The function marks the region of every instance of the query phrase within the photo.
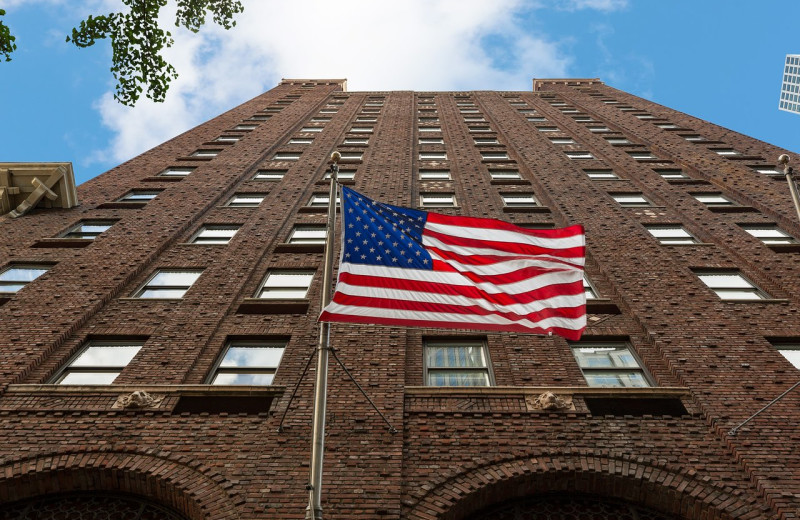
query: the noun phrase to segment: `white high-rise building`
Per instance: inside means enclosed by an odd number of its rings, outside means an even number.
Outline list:
[[[779,106],[780,110],[792,112],[800,114],[800,54],[788,54],[786,57]]]

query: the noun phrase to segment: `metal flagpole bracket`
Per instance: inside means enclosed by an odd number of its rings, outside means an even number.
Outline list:
[[[783,167],[783,172],[787,180],[795,209],[799,220],[800,220],[800,195],[796,184],[793,178],[793,168],[788,165],[790,159],[788,155],[783,154],[778,157],[778,164]]]

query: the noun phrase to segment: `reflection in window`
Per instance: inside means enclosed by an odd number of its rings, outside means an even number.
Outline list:
[[[306,296],[314,275],[314,271],[308,270],[271,270],[267,275],[256,297],[263,299],[304,299]]]
[[[425,384],[429,386],[490,386],[492,383],[486,346],[483,341],[475,340],[457,341],[426,341],[425,346],[425,367],[426,373]]]
[[[271,385],[284,351],[285,342],[281,341],[230,341],[223,357],[212,377],[210,383],[214,385]]]
[[[88,220],[86,221],[81,221],[66,232],[59,238],[84,239],[93,240],[100,234],[106,231],[116,222],[112,220]]]
[[[589,387],[647,387],[651,386],[646,375],[631,351],[628,345],[624,343],[607,343],[575,343],[570,346]]]
[[[171,270],[160,270],[148,280],[148,282],[137,292],[135,297],[146,299],[171,299],[182,298],[188,290],[200,276],[202,272],[201,270],[175,271]]]
[[[48,266],[32,265],[11,265],[0,272],[0,293],[15,293],[21,289],[27,284],[34,280],[43,274],[48,270]]]
[[[97,342],[93,341],[86,345],[78,355],[74,357],[57,377],[55,383],[65,385],[102,385],[111,384],[136,355],[142,347],[142,342]]]

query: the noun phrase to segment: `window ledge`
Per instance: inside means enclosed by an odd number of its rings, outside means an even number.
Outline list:
[[[649,387],[629,388],[607,387],[519,387],[504,386],[482,387],[441,387],[419,386],[405,386],[405,395],[424,396],[451,395],[474,395],[478,396],[495,395],[539,395],[546,392],[550,392],[560,395],[601,396],[636,398],[637,397],[660,398],[673,398],[692,395],[687,387]]]
[[[94,242],[94,240],[90,239],[60,238],[44,238],[36,241],[31,247],[38,248],[84,248]]]
[[[119,301],[134,302],[179,302],[183,301],[183,298],[150,298],[128,297],[121,297],[116,299]]]
[[[279,253],[324,253],[325,244],[305,244],[283,243],[276,246],[274,252]]]
[[[310,303],[308,299],[292,300],[269,300],[257,298],[245,298],[238,308],[236,313],[243,314],[307,314]]]
[[[532,183],[528,180],[524,179],[497,179],[489,181],[491,185],[529,185]]]
[[[683,179],[666,179],[669,184],[674,185],[710,185],[711,183],[705,180],[688,178]]]
[[[204,162],[210,161],[216,158],[217,156],[202,157],[196,156],[184,156],[186,157],[181,157],[177,158],[177,161],[206,161]]]
[[[586,310],[587,314],[621,314],[619,307],[609,299],[603,298],[595,298],[593,299],[587,299],[586,304]]]
[[[800,252],[800,243],[793,243],[791,244],[766,244],[769,248],[777,253],[795,253]]]
[[[270,412],[273,401],[285,393],[285,386],[260,386],[244,385],[240,386],[204,385],[134,385],[128,384],[95,385],[15,384],[8,386],[0,401],[0,410],[27,411],[78,411],[83,410],[112,412],[177,413],[248,413],[253,414]],[[122,398],[128,397],[135,392],[145,392],[155,399],[139,407],[125,406]]]
[[[737,304],[741,303],[750,304],[758,303],[767,304],[778,304],[789,303],[790,301],[789,299],[777,298],[765,298],[761,299],[755,298],[757,299],[746,299],[732,300],[720,299],[725,303]]]
[[[672,247],[680,247],[703,246],[714,246],[717,244],[711,243],[699,242],[696,242],[692,243],[683,244],[665,243],[661,243],[661,245]]]
[[[188,176],[153,176],[151,177],[147,177],[140,180],[143,182],[165,182],[170,183],[175,182],[179,182]]]
[[[175,245],[181,246],[185,246],[200,247],[198,246],[207,247],[225,247],[229,244],[205,244],[201,243],[183,242],[184,243],[179,243]]]
[[[135,202],[116,201],[112,202],[108,202],[100,204],[95,208],[99,209],[138,209],[142,208],[146,206],[147,202]]]
[[[510,206],[503,206],[503,213],[550,213],[551,211],[548,207],[540,206],[520,206],[516,207]]]
[[[707,206],[710,211],[717,213],[737,213],[754,212],[758,211],[754,208],[749,206]]]

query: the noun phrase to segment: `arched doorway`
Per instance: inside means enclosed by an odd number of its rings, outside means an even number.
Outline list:
[[[0,520],[69,520],[73,519],[88,520],[186,520],[186,518],[167,508],[133,496],[98,493],[68,493],[34,497],[4,506],[0,512]]]
[[[594,497],[586,495],[546,495],[511,501],[495,505],[469,516],[466,520],[680,520],[679,517],[668,515],[640,506],[602,497]]]

